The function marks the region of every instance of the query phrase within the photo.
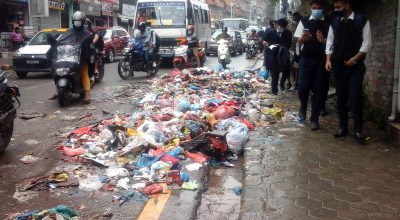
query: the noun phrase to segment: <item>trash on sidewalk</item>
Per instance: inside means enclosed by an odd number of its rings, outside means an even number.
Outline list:
[[[37,162],[40,158],[32,156],[33,155],[26,155],[20,159],[21,162],[25,164],[29,164]]]
[[[58,205],[58,206],[48,209],[41,211],[33,210],[22,213],[18,213],[10,215],[9,215],[7,219],[12,220],[26,220],[31,219],[52,220],[78,220],[80,219],[76,211],[64,205]]]
[[[47,116],[47,114],[45,113],[29,112],[20,112],[19,114],[18,112],[18,117],[23,120],[28,120],[36,118],[43,118]]]

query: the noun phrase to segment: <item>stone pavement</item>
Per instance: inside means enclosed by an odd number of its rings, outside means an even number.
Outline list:
[[[400,219],[400,151],[389,146],[379,140],[379,133],[371,129],[366,129],[367,134],[374,134],[367,146],[360,146],[350,136],[342,140],[335,140],[332,135],[337,127],[336,114],[331,114],[321,120],[322,130],[315,132],[311,131],[308,125],[303,125],[295,122],[285,123],[279,123],[260,128],[251,134],[250,140],[246,146],[243,185],[242,203],[240,217],[242,219],[349,219]],[[297,96],[295,92],[290,92],[289,98],[281,101],[292,103],[297,103]],[[298,105],[290,104],[289,111],[296,111]],[[331,112],[335,111],[332,103]]]

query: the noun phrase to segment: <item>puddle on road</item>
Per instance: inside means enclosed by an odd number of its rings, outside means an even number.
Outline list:
[[[243,165],[243,158],[239,156],[239,160],[235,163],[235,167],[231,168],[221,166],[215,167],[210,168],[208,172],[208,186],[206,191],[202,194],[201,203],[200,207],[198,208],[197,215],[197,220],[210,219],[217,219],[221,220],[226,219],[238,219],[240,210],[241,198],[240,196],[237,196],[233,190],[236,187],[242,187]]]

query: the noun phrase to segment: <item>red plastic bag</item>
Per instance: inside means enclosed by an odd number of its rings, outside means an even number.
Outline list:
[[[226,142],[223,138],[212,136],[210,136],[209,139],[210,139],[212,143],[212,147],[222,152],[223,153],[227,151],[228,147],[227,143]]]
[[[214,116],[217,120],[230,118],[234,116],[235,112],[235,111],[232,107],[226,106],[220,106],[214,113],[213,112]]]
[[[187,152],[187,157],[191,159],[193,162],[202,164],[206,162],[207,162],[207,156],[199,152],[195,153],[193,153]]]
[[[172,166],[176,166],[179,162],[179,160],[174,157],[173,157],[169,155],[166,154],[164,155],[160,158],[160,161],[165,162],[170,162],[174,165]]]
[[[78,148],[73,148],[67,147],[63,145],[61,145],[56,149],[60,152],[65,156],[76,156],[83,155],[86,151],[85,149],[80,147]]]
[[[253,125],[247,120],[243,118],[238,118],[237,120],[245,125],[246,125],[246,126],[249,130],[253,130],[255,128],[254,125]]]
[[[70,135],[77,135],[79,137],[86,134],[91,135],[92,133],[91,134],[90,130],[92,127],[90,126],[86,126],[88,127],[82,127],[71,132],[70,131]]]
[[[148,153],[149,155],[149,156],[153,157],[162,155],[166,152],[161,148],[157,148],[155,149],[151,148]]]
[[[143,193],[147,194],[148,195],[160,193],[164,192],[163,191],[163,187],[161,185],[157,184],[154,184],[150,185],[144,188]]]
[[[170,114],[160,114],[162,115],[151,116],[152,120],[156,122],[161,121],[169,121],[174,117]]]
[[[183,73],[179,70],[180,69],[175,68],[169,73],[169,77],[172,78],[174,78],[179,75]]]

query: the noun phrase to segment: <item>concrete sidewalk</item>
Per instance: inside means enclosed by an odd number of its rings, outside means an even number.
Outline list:
[[[278,123],[261,127],[251,134],[250,141],[246,145],[241,213],[241,219],[380,219],[399,219],[400,209],[400,151],[381,141],[382,134],[366,126],[366,134],[373,134],[367,146],[358,145],[351,136],[341,140],[334,139],[333,135],[337,127],[337,118],[335,114],[331,114],[321,120],[321,131],[312,131],[308,126],[294,122]],[[279,100],[285,104],[285,111],[296,112],[298,107],[297,94],[293,92],[286,92]],[[329,110],[334,113],[334,102],[330,99]]]
[[[1,55],[0,60],[0,67],[3,68],[5,67],[10,68],[8,67],[12,66],[12,61],[14,53],[15,52],[8,52],[7,57],[2,57]]]

